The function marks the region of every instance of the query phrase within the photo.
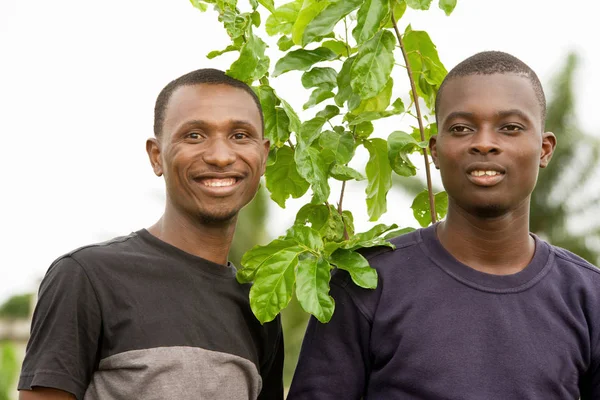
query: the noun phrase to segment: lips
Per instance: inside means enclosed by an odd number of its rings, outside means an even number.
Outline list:
[[[468,179],[473,183],[479,186],[489,187],[500,183],[504,178],[506,174],[505,168],[498,164],[492,163],[473,163],[468,166],[466,171]]]
[[[233,193],[237,187],[239,183],[243,178],[243,174],[220,174],[208,173],[206,174],[200,174],[193,177],[193,181],[197,183],[201,190],[209,194],[220,197],[229,195]]]

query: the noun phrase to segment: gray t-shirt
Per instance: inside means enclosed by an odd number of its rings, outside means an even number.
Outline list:
[[[362,289],[353,284],[345,272],[336,273],[332,279],[331,292],[337,304],[331,323],[322,324],[314,319],[310,321],[288,400],[359,400],[363,395],[365,400],[453,399],[458,400],[501,400],[600,399],[600,271],[576,255],[535,238],[536,250],[531,263],[519,273],[505,276],[490,275],[471,269],[454,258],[440,245],[433,226],[393,239],[396,250],[380,249],[367,252],[367,258],[380,275],[377,290]]]
[[[250,311],[248,299],[249,286],[236,283],[234,266],[222,266],[184,252],[158,239],[144,229],[135,233],[100,244],[81,248],[60,258],[51,265],[41,285],[18,389],[29,389],[36,385],[57,388],[74,394],[79,399],[217,399],[228,400],[283,399],[282,371],[283,361],[283,341],[279,319],[262,326]]]

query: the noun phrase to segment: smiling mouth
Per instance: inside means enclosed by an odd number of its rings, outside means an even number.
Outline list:
[[[498,171],[492,170],[475,170],[470,172],[470,175],[475,177],[488,176],[492,176],[503,175],[503,173]]]
[[[237,178],[209,178],[205,179],[202,179],[198,180],[201,184],[207,187],[228,187],[232,186],[236,184],[238,180]]]

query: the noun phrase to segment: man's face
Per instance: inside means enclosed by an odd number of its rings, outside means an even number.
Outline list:
[[[150,139],[146,147],[157,175],[164,174],[167,191],[167,204],[184,213],[209,223],[227,222],[234,218],[242,207],[252,200],[258,188],[260,177],[264,172],[270,141],[263,139],[261,119],[258,108],[250,94],[241,89],[222,84],[199,84],[179,87],[172,95],[167,106],[161,137],[157,140]]]
[[[450,204],[460,207],[471,214],[486,217],[496,217],[518,209],[529,209],[529,198],[536,184],[539,168],[547,166],[557,141],[552,133],[542,133],[541,108],[533,88],[527,77],[515,74],[494,74],[457,77],[446,83],[438,108],[438,135],[430,140],[430,148],[435,165],[440,169],[443,184],[449,196]]]

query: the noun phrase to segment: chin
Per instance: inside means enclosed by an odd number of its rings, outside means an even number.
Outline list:
[[[226,210],[221,210],[217,212],[200,212],[197,216],[202,223],[206,225],[219,225],[223,224],[230,223],[235,220],[238,214],[238,210],[232,210],[224,211]]]
[[[492,219],[500,217],[507,213],[507,208],[499,204],[489,203],[490,204],[479,205],[475,205],[471,207],[471,213],[475,216],[480,217],[478,218]]]

